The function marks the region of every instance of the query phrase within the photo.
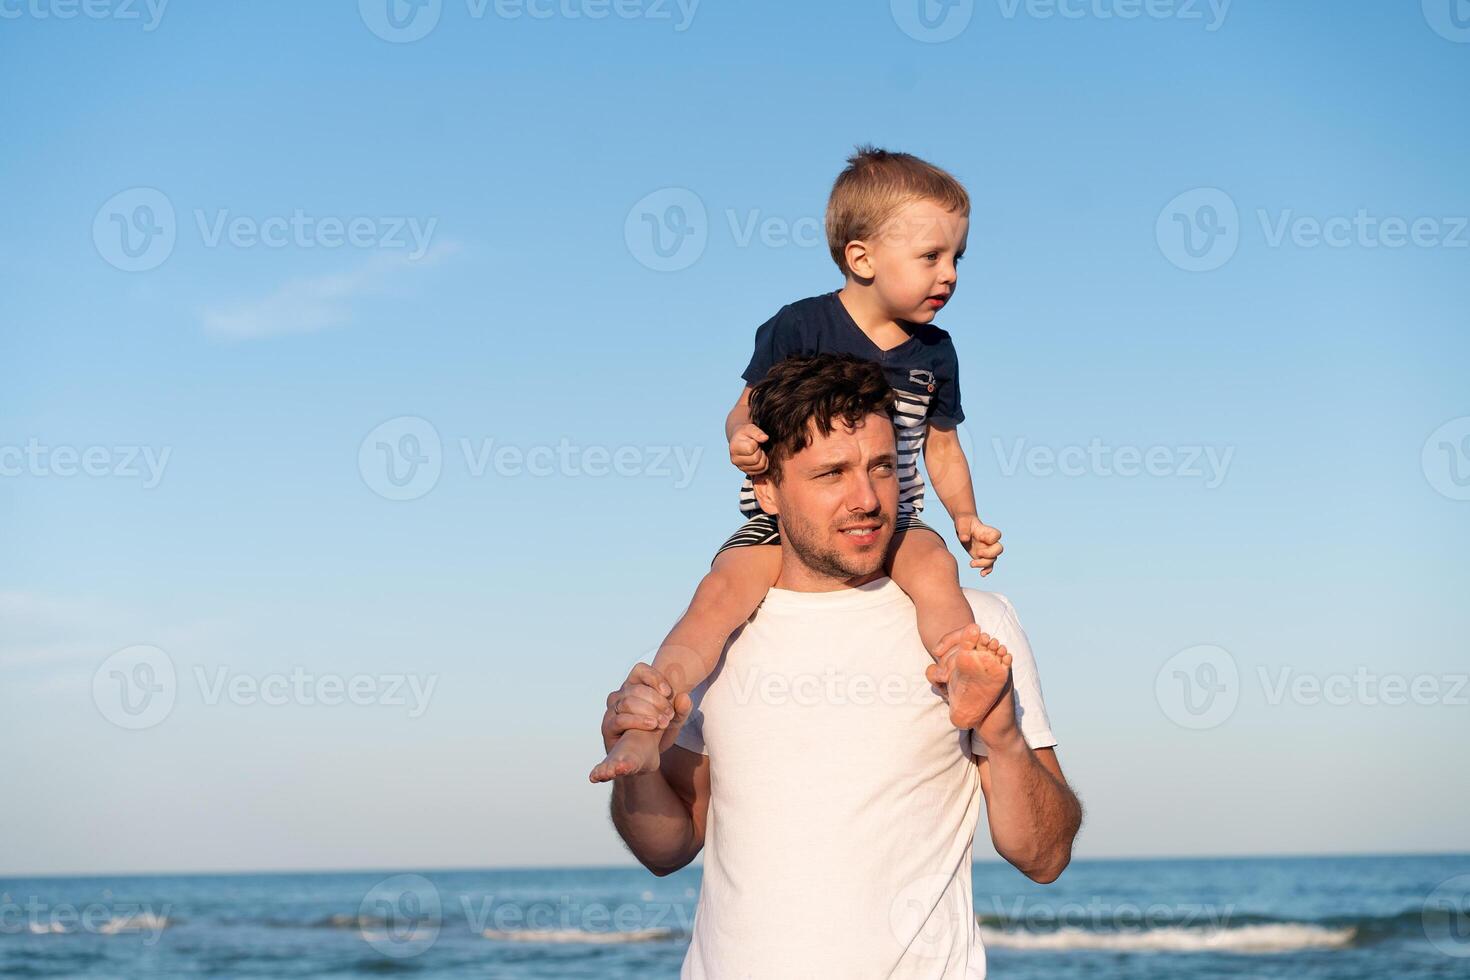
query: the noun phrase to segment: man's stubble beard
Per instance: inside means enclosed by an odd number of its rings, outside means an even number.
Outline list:
[[[865,560],[862,555],[849,557],[837,550],[826,548],[820,543],[821,535],[815,524],[804,521],[792,514],[783,513],[779,518],[782,540],[790,546],[800,562],[813,572],[842,581],[873,574],[882,568],[893,535],[889,531],[892,526],[891,516],[882,512],[863,515],[866,519],[880,521],[881,546],[874,549]],[[860,566],[854,560],[863,561]]]

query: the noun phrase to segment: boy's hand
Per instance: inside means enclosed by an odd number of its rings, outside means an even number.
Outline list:
[[[968,514],[955,517],[955,526],[957,535],[961,544],[971,556],[970,567],[981,569],[981,576],[987,576],[992,571],[996,561],[1005,549],[1000,543],[1002,535],[998,529],[987,525],[975,515]]]
[[[760,444],[768,439],[768,435],[752,423],[747,422],[739,427],[730,440],[729,449],[731,462],[744,473],[753,476],[764,472],[768,464],[766,455]]]

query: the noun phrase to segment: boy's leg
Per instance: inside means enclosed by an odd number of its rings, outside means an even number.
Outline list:
[[[889,572],[894,581],[910,597],[916,608],[920,634],[926,649],[933,654],[942,638],[948,633],[974,623],[973,611],[961,590],[958,564],[938,532],[920,525],[895,534],[888,558]]]
[[[780,568],[779,545],[757,544],[723,548],[717,555],[708,574],[702,579],[686,612],[675,625],[655,655],[652,666],[667,679],[675,695],[688,692],[712,672],[729,636],[748,619],[778,576]],[[627,731],[619,738],[603,762],[589,775],[592,782],[603,782],[616,777],[657,770],[662,731]]]

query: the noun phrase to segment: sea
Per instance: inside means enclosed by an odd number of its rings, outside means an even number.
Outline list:
[[[613,868],[0,878],[0,977],[163,978],[225,977],[600,978],[676,978],[687,946],[700,884],[699,867],[660,878],[636,868]],[[974,869],[975,906],[993,980],[1289,978],[1296,980],[1470,978],[1470,855],[1075,861],[1057,883],[1037,886],[1003,863],[978,863]]]

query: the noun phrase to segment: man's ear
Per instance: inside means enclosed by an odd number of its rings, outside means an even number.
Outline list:
[[[855,240],[847,243],[844,250],[844,256],[849,270],[854,277],[862,280],[869,281],[874,277],[874,271],[871,252],[867,243],[861,240]]]
[[[752,483],[757,503],[765,513],[774,516],[779,515],[779,509],[776,499],[775,485],[768,472],[753,476]]]

